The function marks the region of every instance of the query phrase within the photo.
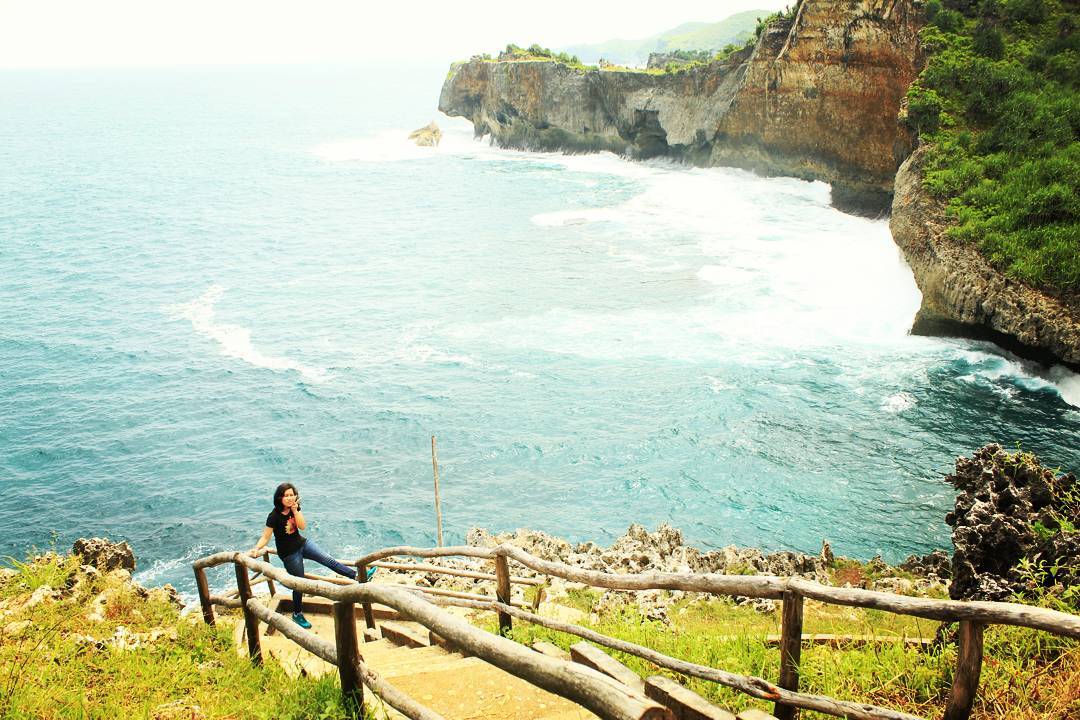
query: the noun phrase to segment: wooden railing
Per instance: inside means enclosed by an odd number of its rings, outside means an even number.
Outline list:
[[[258,622],[267,622],[306,650],[338,668],[343,692],[357,708],[363,704],[362,685],[366,685],[389,705],[413,720],[442,720],[441,716],[411,699],[364,664],[357,642],[355,604],[379,603],[393,609],[439,635],[455,647],[484,660],[532,684],[573,701],[606,720],[675,720],[670,710],[593,669],[537,653],[513,641],[482,630],[432,604],[415,589],[382,584],[358,583],[341,584],[293,576],[245,553],[224,552],[199,559],[193,564],[205,621],[215,623],[214,605],[242,608],[249,654],[253,663],[262,663]],[[334,601],[335,644],[330,643],[262,604],[252,593],[248,570],[254,570],[288,588]],[[206,569],[231,562],[235,567],[237,596],[210,594]],[[436,601],[475,602],[480,601],[434,597]]]
[[[802,639],[804,598],[830,604],[867,608],[940,621],[960,623],[957,666],[944,715],[944,720],[964,720],[969,717],[978,688],[983,648],[983,629],[990,624],[1012,625],[1047,631],[1061,636],[1080,638],[1080,616],[1016,603],[954,601],[909,597],[891,593],[829,586],[799,578],[677,573],[616,574],[579,568],[538,558],[515,546],[503,545],[494,548],[455,547],[445,548],[394,547],[376,551],[358,559],[357,564],[370,564],[391,556],[409,555],[426,558],[455,555],[496,560],[496,565],[510,559],[538,573],[596,587],[620,590],[642,590],[661,589],[780,600],[783,604],[781,616],[780,674],[776,685],[757,677],[738,675],[672,658],[646,648],[595,633],[583,627],[554,621],[510,606],[501,596],[496,602],[471,603],[449,599],[445,603],[491,610],[500,613],[500,626],[509,626],[513,617],[582,637],[598,644],[647,659],[656,665],[688,675],[710,680],[758,698],[775,701],[774,715],[781,720],[795,718],[799,707],[855,720],[911,720],[914,716],[889,709],[798,692]]]
[[[685,675],[709,680],[759,699],[774,701],[776,718],[792,720],[802,708],[854,720],[919,720],[916,716],[886,708],[799,692],[799,665],[801,656],[804,600],[871,609],[960,624],[957,665],[943,720],[967,720],[978,689],[983,649],[983,630],[990,624],[1011,625],[1041,630],[1065,637],[1080,638],[1080,616],[1016,603],[968,602],[910,597],[884,592],[827,586],[800,578],[684,573],[617,574],[583,569],[538,558],[512,545],[489,548],[464,546],[437,548],[393,547],[373,552],[355,561],[361,579],[369,566],[414,570],[496,581],[496,598],[444,590],[431,596],[429,601],[497,612],[501,634],[510,629],[515,618],[581,637],[600,645],[646,659],[654,664]],[[673,658],[646,647],[613,638],[577,625],[545,618],[511,601],[510,584],[538,585],[546,581],[510,575],[509,559],[540,574],[600,588],[623,590],[669,590],[781,600],[780,674],[776,684],[755,676],[741,675]],[[361,602],[368,627],[374,627],[371,603],[383,603],[410,617],[457,646],[535,684],[581,704],[602,717],[668,717],[663,708],[623,687],[618,703],[600,691],[595,674],[582,686],[560,687],[549,662],[534,664],[536,654],[510,641],[483,632],[433,606],[413,593],[426,589],[349,583],[347,588],[322,579],[298,579],[268,565],[237,553],[221,553],[195,562],[195,572],[205,619],[213,623],[213,603],[244,608],[247,623],[271,612],[252,598],[240,578],[243,565],[291,588],[345,602]],[[425,558],[460,556],[494,561],[494,574],[415,563],[383,562],[398,555]],[[239,599],[210,595],[204,568],[231,561],[237,564]],[[432,718],[435,714],[411,715],[391,700],[396,692],[349,655],[343,665],[356,666],[359,677],[390,704],[410,717]],[[271,623],[308,650],[313,636],[278,615]],[[505,643],[526,654],[510,653]],[[488,649],[493,642],[500,648],[499,654]]]

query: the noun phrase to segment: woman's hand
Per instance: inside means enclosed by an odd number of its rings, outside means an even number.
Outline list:
[[[251,557],[258,557],[263,554],[265,550],[258,548],[251,548],[246,554]]]

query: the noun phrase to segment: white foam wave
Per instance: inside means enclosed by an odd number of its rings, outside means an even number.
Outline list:
[[[241,326],[216,322],[214,306],[224,293],[224,288],[214,283],[202,296],[191,302],[171,308],[171,314],[177,317],[188,319],[197,333],[214,340],[220,344],[222,354],[242,360],[254,366],[279,371],[295,371],[311,382],[323,382],[328,374],[326,370],[308,365],[289,358],[267,355],[255,348],[252,343],[250,330]]]
[[[589,209],[558,211],[534,215],[531,219],[536,225],[548,227],[562,227],[597,222],[617,222],[626,220],[625,213],[616,208],[587,208]]]
[[[968,350],[960,354],[961,359],[972,367],[970,373],[958,377],[959,380],[970,383],[981,382],[987,383],[996,392],[1010,400],[1017,395],[1017,388],[1000,384],[1003,380],[1033,391],[1048,389],[1054,390],[1065,402],[1074,407],[1080,408],[1080,376],[1063,366],[1055,365],[1047,369],[1035,362],[1024,360],[1010,354],[1003,356],[995,352]]]
[[[431,158],[438,152],[438,148],[416,146],[414,142],[407,139],[408,131],[403,129],[385,130],[372,137],[342,140],[322,144],[314,148],[313,152],[325,160],[332,162],[357,161],[362,162],[387,162],[405,160],[417,160]]]
[[[1047,373],[1048,378],[1054,385],[1060,394],[1063,400],[1074,407],[1080,408],[1080,374],[1075,373],[1062,366],[1052,366]]]
[[[719,286],[743,285],[760,280],[760,275],[752,270],[743,268],[712,265],[705,265],[699,269],[696,275],[702,281]]]
[[[725,391],[735,389],[734,385],[725,382],[717,377],[711,376],[705,376],[706,383],[711,391],[716,394],[719,394]]]
[[[917,401],[910,393],[901,391],[883,399],[880,406],[883,411],[892,414],[896,414],[901,413],[915,406]]]

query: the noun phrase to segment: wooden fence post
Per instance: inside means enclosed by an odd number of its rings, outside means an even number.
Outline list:
[[[803,627],[803,617],[804,601],[802,596],[791,590],[784,592],[782,603],[782,630],[780,647],[781,657],[778,687],[797,692],[799,688],[799,665],[801,658],[801,646]],[[773,714],[779,720],[793,720],[798,717],[798,708],[777,702]]]
[[[212,626],[215,625],[215,615],[213,606],[210,600],[210,595],[207,577],[205,568],[200,567],[196,567],[194,571],[203,618],[205,623]]]
[[[497,598],[501,603],[509,605],[511,602],[511,591],[510,576],[507,558],[500,554],[495,557],[496,582],[497,584],[496,592]],[[512,627],[512,620],[510,615],[500,611],[498,614],[500,635],[505,635]]]
[[[268,576],[266,577],[269,590],[271,597],[272,597],[276,594],[275,587],[273,580]],[[266,563],[270,564],[270,552],[265,552],[262,558]]]
[[[248,572],[246,566],[239,562],[234,561],[235,571],[239,593],[239,598],[242,604],[250,661],[256,665],[262,665],[261,645],[259,635],[259,619],[247,606],[248,601],[253,598]]]
[[[959,625],[959,642],[957,664],[947,706],[944,715],[944,720],[967,720],[972,710],[980,679],[983,650],[983,637],[985,625],[977,622],[969,621],[961,621]]]
[[[436,438],[432,434],[431,441],[433,470],[434,476],[434,484],[435,504],[437,524],[437,539],[438,547],[443,547],[441,504],[439,486],[439,475],[436,451]]]
[[[366,627],[372,629],[376,627],[370,602],[364,601],[362,604]],[[367,583],[367,565],[362,563],[357,565],[357,581],[363,583]]]
[[[363,701],[363,686],[357,672],[357,663],[360,658],[358,646],[354,603],[346,601],[333,603],[337,660],[344,704],[356,716],[362,715]]]

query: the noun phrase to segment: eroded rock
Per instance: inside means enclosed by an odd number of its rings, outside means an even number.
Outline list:
[[[425,147],[437,147],[441,141],[442,131],[434,121],[423,127],[415,130],[409,134],[408,139],[413,140],[418,146]]]
[[[80,557],[83,563],[94,567],[104,572],[120,569],[130,571],[135,569],[135,557],[132,549],[127,542],[114,543],[104,538],[80,538],[73,544],[72,553]]]
[[[995,443],[979,449],[971,458],[957,458],[955,474],[945,478],[961,491],[945,521],[953,528],[952,537],[955,550],[951,565],[950,596],[955,599],[1005,600],[1034,586],[1067,588],[1080,583],[1080,534],[1059,531],[1065,523],[1080,524],[1080,484],[1072,473],[1057,476],[1030,453],[1009,453]]]

